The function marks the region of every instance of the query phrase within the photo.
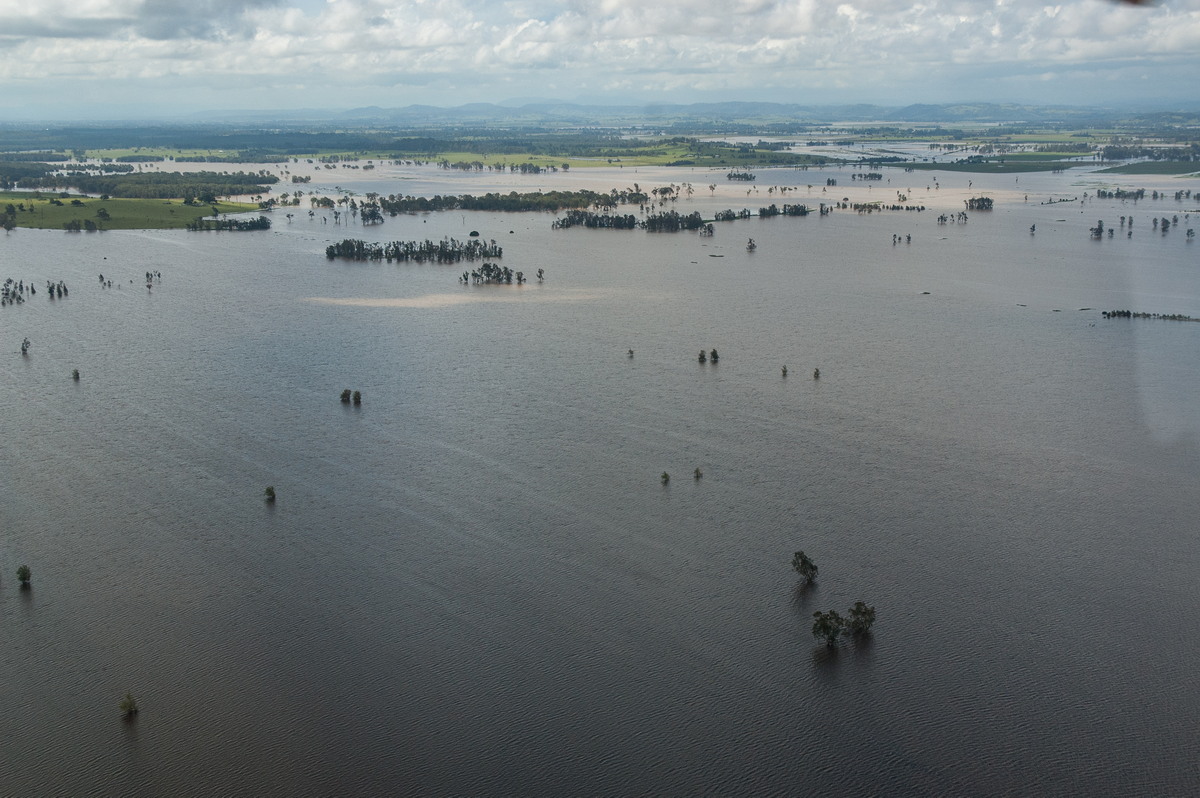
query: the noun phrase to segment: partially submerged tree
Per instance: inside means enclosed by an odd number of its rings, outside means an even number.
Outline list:
[[[31,568],[27,565],[22,565],[17,568],[17,576],[22,586],[28,586],[31,576]]]
[[[792,562],[793,569],[803,578],[806,583],[810,583],[814,581],[818,571],[818,566],[802,551],[797,551],[794,555]]]
[[[137,714],[138,712],[138,708],[136,700],[128,691],[120,703],[120,708],[127,718]]]
[[[824,638],[827,646],[831,648],[835,646],[837,639],[842,633],[845,621],[836,611],[832,610],[826,612],[813,612],[814,622],[812,628],[813,636],[819,638]]]
[[[857,635],[868,634],[875,620],[876,612],[874,607],[866,605],[863,601],[857,601],[849,611],[849,617],[846,624],[850,632]]]

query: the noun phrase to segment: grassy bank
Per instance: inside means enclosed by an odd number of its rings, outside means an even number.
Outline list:
[[[11,204],[14,211],[11,216],[17,227],[62,230],[67,223],[77,219],[81,224],[91,220],[99,230],[142,229],[182,229],[199,218],[212,215],[215,207],[217,213],[241,213],[258,210],[257,205],[249,203],[219,202],[215,204],[186,205],[180,200],[64,197],[24,192],[0,192],[0,219]]]
[[[1190,175],[1200,173],[1200,163],[1193,161],[1146,161],[1111,167],[1100,171],[1104,173],[1162,175]]]

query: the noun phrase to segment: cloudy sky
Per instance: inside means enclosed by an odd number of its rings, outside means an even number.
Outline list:
[[[168,115],[196,110],[396,107],[418,103],[446,106],[538,97],[601,104],[754,100],[819,104],[861,102],[889,105],[973,101],[1196,107],[1200,102],[1200,0],[1166,0],[1139,6],[1105,0],[1067,0],[1054,4],[1020,0],[396,0],[0,0],[0,120]]]

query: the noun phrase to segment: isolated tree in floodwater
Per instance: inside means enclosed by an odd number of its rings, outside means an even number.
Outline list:
[[[847,622],[847,626],[850,632],[857,635],[863,635],[869,633],[870,629],[874,622],[876,613],[874,607],[866,605],[865,602],[857,601],[849,611],[849,617]]]
[[[819,638],[824,638],[827,646],[831,648],[835,646],[837,639],[842,633],[845,623],[844,619],[834,609],[827,612],[813,612],[814,622],[812,628],[813,636]]]
[[[797,551],[794,555],[792,562],[792,567],[803,579],[807,583],[813,582],[818,572],[818,566],[802,551]]]

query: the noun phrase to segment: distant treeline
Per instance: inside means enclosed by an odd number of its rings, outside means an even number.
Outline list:
[[[784,204],[781,210],[776,204],[771,205],[760,209],[758,215],[763,218],[779,215],[790,216],[807,216],[810,212],[806,205],[800,205]]]
[[[190,231],[253,231],[270,229],[271,221],[266,217],[261,215],[256,218],[248,219],[210,219],[200,218],[187,225],[186,229]]]
[[[611,193],[601,193],[588,190],[517,193],[511,192],[507,194],[489,193],[481,196],[465,195],[437,195],[430,197],[396,196],[379,197],[378,202],[383,211],[393,216],[405,213],[416,213],[452,210],[473,210],[518,212],[541,211],[555,212],[565,208],[611,207],[626,202],[644,202],[649,198],[641,192],[618,192],[614,189]]]
[[[676,232],[682,230],[698,230],[703,227],[705,223],[698,211],[685,215],[680,214],[675,211],[668,211],[663,213],[648,215],[643,225],[648,232]]]
[[[68,160],[70,156],[64,152],[42,151],[29,151],[25,152],[0,152],[0,162],[62,162]]]
[[[19,162],[0,162],[0,189],[7,190],[34,185],[54,172],[56,167],[43,163]]]
[[[486,242],[480,239],[462,241],[452,238],[447,238],[440,241],[395,241],[383,244],[354,239],[347,239],[326,248],[327,259],[344,258],[361,261],[375,260],[449,263],[486,258],[498,258],[502,256],[502,248],[493,240]]]
[[[71,164],[65,167],[57,162],[6,160],[0,155],[0,189],[9,190],[16,188],[62,188],[76,185],[77,177],[86,177],[93,173],[116,173],[133,172],[134,166],[127,164],[108,163],[98,164]]]
[[[1200,321],[1200,320],[1184,314],[1166,314],[1139,312],[1135,312],[1128,310],[1111,310],[1102,312],[1103,317],[1111,319],[1118,318],[1131,318],[1154,319],[1178,321]]]
[[[170,198],[198,198],[203,202],[212,202],[218,196],[257,194],[267,191],[269,186],[277,182],[278,178],[270,174],[230,173],[204,172],[186,173],[157,172],[116,175],[94,175],[75,171],[65,175],[21,178],[19,185],[24,188],[59,189],[65,187],[73,187],[84,193],[124,198],[165,199]]]
[[[698,212],[684,215],[674,211],[652,214],[641,220],[631,214],[614,214],[600,213],[584,210],[570,210],[551,224],[554,229],[565,229],[577,226],[604,229],[630,229],[643,228],[651,232],[676,232],[682,230],[705,230],[706,224]],[[758,210],[757,217],[768,218],[779,216],[807,216],[811,211],[804,205],[784,204],[781,209],[776,203]],[[725,222],[751,218],[756,215],[748,209],[737,211],[730,209],[716,212],[713,222]]]
[[[1127,199],[1140,200],[1144,198],[1145,194],[1145,189],[1141,188],[1134,190],[1126,190],[1118,188],[1114,190],[1096,189],[1096,197],[1099,199]]]
[[[1200,143],[1193,142],[1184,147],[1168,147],[1121,145],[1117,144],[1105,146],[1101,150],[1101,157],[1105,160],[1121,160],[1138,159],[1180,161],[1200,161]]]
[[[553,229],[564,229],[576,226],[605,229],[634,229],[640,226],[639,220],[633,214],[603,214],[580,209],[573,209],[566,212],[563,217],[555,220],[552,224]]]

